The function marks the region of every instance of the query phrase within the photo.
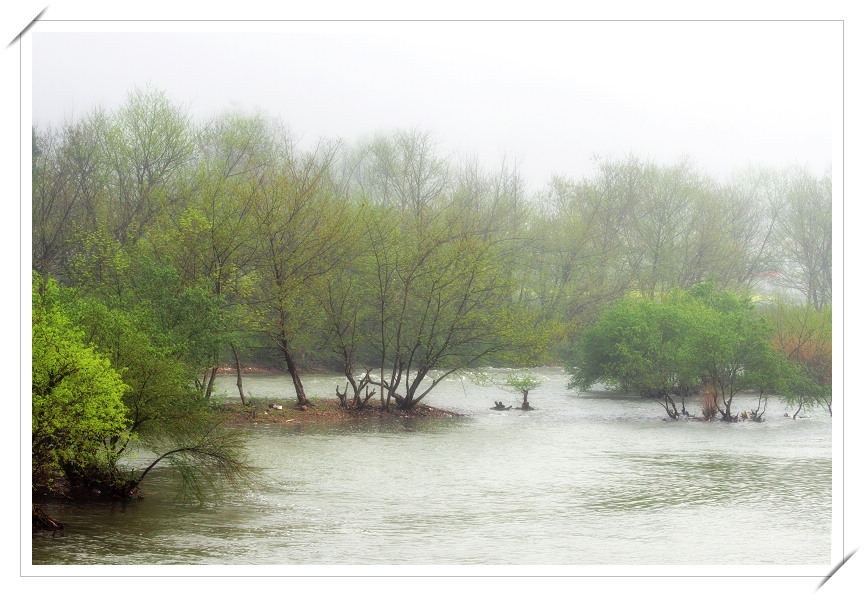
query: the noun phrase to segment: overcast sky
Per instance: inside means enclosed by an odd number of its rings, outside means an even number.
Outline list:
[[[229,108],[260,109],[281,118],[309,143],[323,136],[353,141],[363,135],[411,126],[434,133],[443,152],[476,155],[491,165],[506,153],[535,188],[554,172],[579,177],[591,175],[591,155],[616,156],[632,153],[666,163],[688,154],[707,172],[720,177],[746,165],[772,166],[801,165],[820,175],[831,164],[842,126],[842,25],[838,22],[643,22],[318,22],[263,24],[120,24],[99,25],[104,32],[68,33],[49,23],[37,23],[32,30],[33,120],[41,125],[87,114],[98,102],[111,109],[121,103],[132,88],[150,83],[189,108],[195,117],[205,117]]]

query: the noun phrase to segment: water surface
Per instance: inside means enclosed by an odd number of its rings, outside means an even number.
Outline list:
[[[68,525],[63,537],[33,536],[33,564],[829,564],[831,511],[831,417],[817,410],[804,420],[785,419],[781,402],[770,402],[765,423],[709,423],[666,420],[659,404],[609,392],[566,390],[566,376],[557,368],[536,370],[546,381],[528,397],[537,411],[490,411],[496,399],[518,407],[522,396],[457,378],[442,382],[426,403],[469,415],[451,419],[354,422],[310,425],[258,425],[250,428],[250,455],[264,482],[252,491],[229,491],[218,503],[201,506],[175,502],[176,482],[166,468],[153,472],[143,488],[145,499],[124,504],[50,504],[50,514]],[[244,378],[244,389],[256,398],[287,399],[292,396],[290,380],[286,376],[259,375]],[[304,380],[309,395],[332,396],[338,375],[309,375]],[[231,401],[238,396],[233,377],[223,376],[217,388]],[[752,407],[750,397],[735,399],[736,410]],[[698,411],[694,400],[687,410]]]

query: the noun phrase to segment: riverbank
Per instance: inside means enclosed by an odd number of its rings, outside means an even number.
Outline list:
[[[214,407],[225,416],[228,424],[240,425],[325,423],[374,419],[435,418],[444,418],[465,416],[457,412],[440,409],[420,403],[408,413],[402,411],[391,405],[391,411],[384,411],[379,402],[369,402],[361,411],[343,409],[338,400],[313,398],[310,405],[304,409],[298,406],[296,401],[254,402],[246,406],[239,403],[223,403]]]

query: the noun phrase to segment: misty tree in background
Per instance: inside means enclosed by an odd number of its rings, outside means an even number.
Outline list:
[[[95,229],[97,202],[100,195],[99,180],[99,146],[87,122],[64,123],[59,129],[34,130],[33,134],[32,243],[32,255],[33,269],[44,275],[51,275],[69,279],[69,269],[75,253],[80,249],[80,236],[83,231]]]
[[[352,183],[358,195],[385,206],[391,206],[420,213],[425,207],[438,201],[446,192],[451,182],[448,161],[438,155],[436,142],[432,134],[415,129],[400,129],[388,135],[378,134],[370,141],[355,150],[355,163],[352,169]]]
[[[526,257],[530,262],[526,269],[530,291],[536,294],[545,314],[562,322],[573,335],[587,322],[595,318],[602,306],[625,293],[630,283],[629,271],[624,260],[621,238],[628,206],[626,197],[617,194],[610,196],[586,182],[578,183],[562,177],[554,177],[535,216],[531,218],[529,236],[534,243],[527,247]]]
[[[97,118],[102,154],[106,169],[107,191],[110,195],[109,210],[109,226],[114,238],[123,244],[137,241],[163,208],[183,199],[176,191],[181,178],[186,174],[185,167],[194,154],[195,131],[186,108],[173,101],[162,91],[148,86],[144,89],[136,88],[129,93],[126,102],[115,113]]]
[[[783,275],[779,281],[780,285],[800,292],[808,304],[818,310],[831,304],[832,256],[832,185],[830,172],[817,179],[802,171],[789,175],[786,199],[778,225],[779,251]]]

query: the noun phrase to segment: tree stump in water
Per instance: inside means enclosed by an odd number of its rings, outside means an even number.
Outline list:
[[[39,505],[33,504],[32,507],[32,526],[34,530],[43,530],[55,532],[63,529],[65,527],[62,524],[46,515],[41,509]]]

